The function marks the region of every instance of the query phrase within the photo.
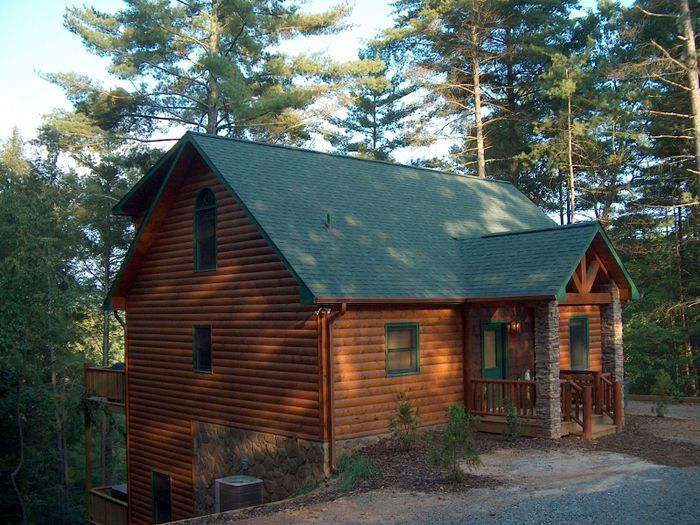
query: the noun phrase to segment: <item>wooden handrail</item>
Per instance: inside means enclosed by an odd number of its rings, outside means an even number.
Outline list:
[[[85,392],[87,397],[99,397],[111,402],[123,404],[126,398],[126,387],[125,374],[124,370],[120,370],[108,368],[102,368],[85,366]]]
[[[492,415],[505,416],[508,404],[513,407],[517,416],[523,418],[535,418],[535,381],[488,379],[470,379],[470,386],[468,394],[468,408],[472,413],[482,415]]]
[[[128,504],[124,501],[113,496],[106,491],[111,491],[111,487],[101,487],[92,489],[88,491],[88,523],[103,525],[127,525],[128,521]]]

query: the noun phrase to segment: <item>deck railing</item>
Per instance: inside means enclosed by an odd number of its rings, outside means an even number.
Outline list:
[[[590,433],[592,426],[592,417],[594,413],[600,415],[604,414],[612,419],[619,432],[622,428],[623,422],[623,386],[621,381],[613,381],[611,373],[587,371],[577,371],[563,370],[561,374],[562,408],[562,420],[574,420],[583,427],[584,438],[590,438]]]
[[[85,367],[85,389],[87,397],[99,397],[113,403],[124,404],[126,397],[126,383],[124,370],[92,367]]]
[[[93,525],[127,525],[128,521],[128,506],[126,502],[114,496],[111,487],[102,487],[92,489],[88,491],[88,522]]]
[[[534,381],[485,379],[472,379],[469,386],[471,390],[468,394],[468,407],[471,413],[480,415],[489,416],[493,415],[506,416],[506,407],[510,405],[514,409],[517,416],[523,418],[535,418],[535,386]]]

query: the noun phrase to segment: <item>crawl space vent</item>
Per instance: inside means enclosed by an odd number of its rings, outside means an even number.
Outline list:
[[[262,480],[254,477],[242,475],[235,475],[215,480],[215,489],[216,513],[262,504]]]

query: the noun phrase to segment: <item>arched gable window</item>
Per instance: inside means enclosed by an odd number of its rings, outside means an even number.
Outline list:
[[[198,193],[196,200],[194,219],[194,271],[203,271],[214,270],[216,267],[216,206],[215,195],[211,189],[205,188]]]

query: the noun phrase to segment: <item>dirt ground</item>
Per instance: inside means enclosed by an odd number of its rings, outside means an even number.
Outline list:
[[[567,437],[556,441],[534,438],[523,438],[509,444],[499,435],[476,434],[482,464],[476,471],[468,473],[462,481],[456,482],[431,466],[428,459],[430,446],[439,437],[436,432],[426,433],[421,444],[407,451],[391,440],[384,440],[361,451],[374,464],[375,473],[350,491],[341,491],[335,478],[308,494],[285,501],[237,512],[205,517],[189,521],[194,525],[222,524],[232,522],[249,525],[269,525],[303,523],[440,523],[505,522],[521,513],[521,520],[529,521],[530,515],[551,498],[567,497],[567,501],[578,501],[577,505],[567,505],[567,514],[548,522],[555,523],[573,521],[594,522],[608,519],[603,514],[596,519],[591,510],[599,506],[586,500],[606,493],[610,497],[623,489],[626,495],[638,493],[641,501],[654,501],[654,505],[645,510],[632,496],[630,510],[619,504],[618,512],[640,512],[637,522],[654,523],[684,509],[674,520],[676,524],[693,522],[684,520],[688,515],[696,516],[700,506],[696,497],[682,498],[683,491],[695,490],[693,483],[700,483],[700,405],[669,405],[669,417],[660,418],[651,415],[651,403],[631,402],[628,408],[625,431],[589,442]],[[656,501],[660,496],[653,483],[664,485],[661,494],[671,494],[667,500]],[[620,518],[611,522],[626,522]]]

